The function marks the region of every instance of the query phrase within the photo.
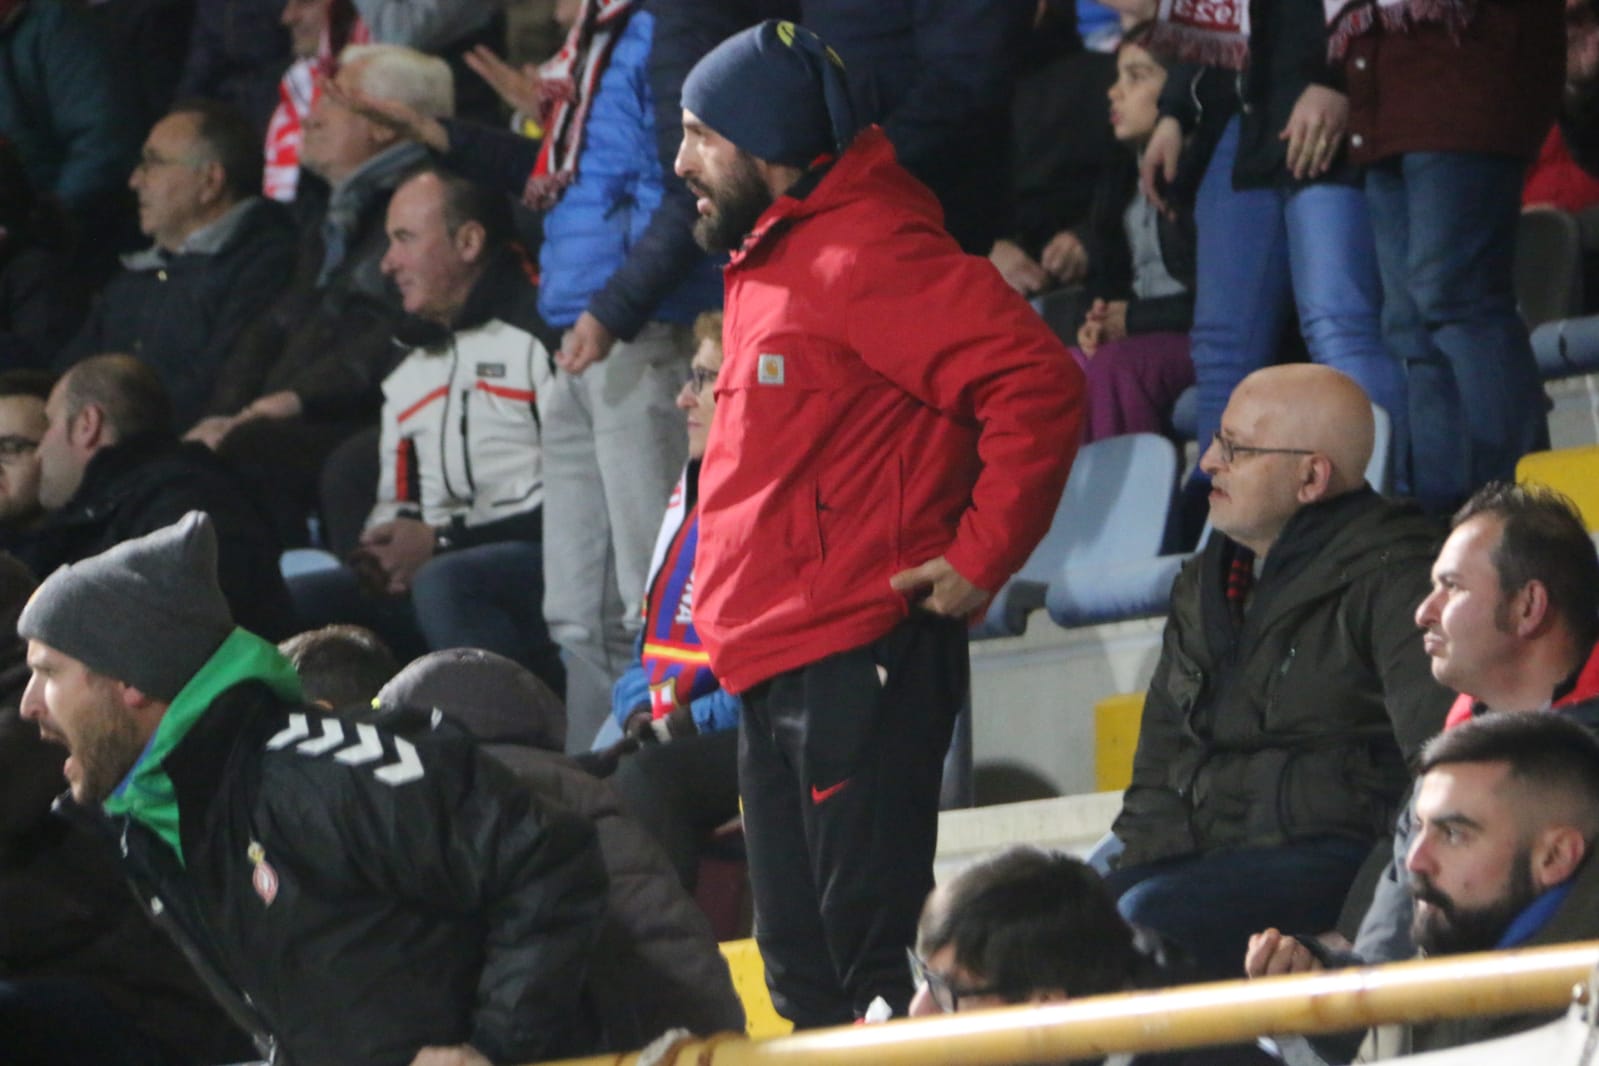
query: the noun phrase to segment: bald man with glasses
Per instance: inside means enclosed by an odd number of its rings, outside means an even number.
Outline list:
[[[1326,366],[1299,364],[1259,370],[1239,384],[1199,465],[1211,477],[1210,515],[1214,533],[1175,581],[1162,651],[1146,700],[1132,778],[1113,831],[1125,847],[1106,879],[1126,919],[1154,929],[1192,955],[1200,978],[1239,977],[1250,932],[1268,927],[1334,928],[1362,866],[1388,834],[1409,785],[1407,758],[1441,727],[1452,696],[1434,680],[1410,618],[1429,587],[1429,569],[1443,530],[1411,506],[1382,498],[1363,481],[1375,438],[1370,401],[1354,380]],[[1357,920],[1365,900],[1350,900]]]

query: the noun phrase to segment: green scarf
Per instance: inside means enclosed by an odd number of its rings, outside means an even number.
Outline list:
[[[174,787],[162,764],[219,695],[239,683],[252,680],[266,683],[279,699],[298,704],[302,699],[300,681],[292,666],[272,644],[243,629],[237,627],[175,697],[136,763],[102,806],[108,815],[129,817],[142,823],[170,846],[181,864],[184,860],[179,835],[179,810]]]

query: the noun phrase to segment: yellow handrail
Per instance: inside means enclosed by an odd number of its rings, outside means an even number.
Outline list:
[[[826,1066],[867,1063],[871,1066],[981,1066],[1057,1062],[1118,1052],[1156,1051],[1246,1041],[1263,1034],[1339,1032],[1392,1023],[1561,1009],[1583,992],[1599,958],[1599,940],[1568,945],[1468,955],[1351,970],[1247,981],[1234,981],[1090,998],[1052,1006],[1025,1006],[932,1018],[812,1031],[765,1041],[752,1041],[734,1033],[686,1040],[660,1061],[679,1066],[765,1066],[786,1063]],[[637,1052],[567,1060],[552,1066],[630,1066],[638,1061]]]

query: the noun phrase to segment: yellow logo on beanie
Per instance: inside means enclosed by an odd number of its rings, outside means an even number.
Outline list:
[[[774,29],[779,39],[785,46],[793,47],[798,27],[792,21],[779,20]],[[831,46],[823,44],[826,55],[830,62],[842,70],[845,66],[841,58]],[[820,44],[820,38],[817,39]]]

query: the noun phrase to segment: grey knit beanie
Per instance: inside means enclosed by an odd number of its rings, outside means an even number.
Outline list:
[[[489,651],[465,648],[434,651],[411,662],[381,689],[374,703],[381,710],[376,720],[382,722],[382,714],[404,709],[433,708],[454,719],[480,741],[524,744],[554,752],[564,751],[568,719],[562,700],[541,679],[515,661]]]
[[[217,580],[217,540],[209,517],[195,510],[172,525],[115,546],[98,555],[59,568],[38,588],[20,616],[16,630],[23,639],[37,640],[81,662],[97,673],[130,684],[153,698],[170,702],[216,651],[233,630],[234,622]]]

